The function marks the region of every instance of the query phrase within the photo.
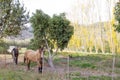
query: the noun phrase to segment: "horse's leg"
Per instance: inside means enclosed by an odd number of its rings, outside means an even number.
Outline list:
[[[16,56],[14,54],[14,62],[16,65]]]
[[[42,73],[42,57],[38,63],[39,65],[38,64],[38,69],[39,73]]]
[[[26,60],[26,59],[25,55],[24,58],[24,64]]]
[[[13,63],[15,63],[15,57],[14,52],[12,53]]]
[[[15,61],[16,66],[17,64],[17,57],[15,55],[15,60],[14,58]]]
[[[18,54],[16,57],[16,66],[18,63]]]
[[[28,70],[30,70],[30,60],[28,60],[27,65]]]
[[[15,54],[14,59],[16,66],[18,62],[18,56],[19,55]]]
[[[40,63],[39,65],[41,66],[38,66],[38,72],[41,73],[42,73],[42,68]]]
[[[43,60],[42,57],[40,61],[41,67],[41,72],[42,74],[43,64]]]

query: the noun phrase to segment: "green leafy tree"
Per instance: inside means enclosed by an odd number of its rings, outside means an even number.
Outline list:
[[[36,10],[36,14],[35,12],[32,17],[31,16],[30,21],[32,24],[33,29],[34,39],[31,40],[31,46],[29,46],[33,49],[37,49],[43,46],[44,44],[45,46],[45,41],[44,41],[46,36],[45,35],[47,32],[47,30],[49,26],[49,21],[50,17],[42,11],[40,10]]]
[[[115,30],[119,32],[120,32],[120,2],[117,2],[114,9],[114,15],[117,22],[116,23],[115,25],[114,23]]]
[[[49,30],[50,36],[50,40],[53,41],[54,45],[55,45],[54,48],[61,49],[62,50],[66,47],[67,47],[69,41],[73,33],[73,28],[70,24],[70,21],[66,19],[65,14],[63,13],[59,15],[54,15],[52,19],[50,21],[50,26]]]
[[[51,67],[54,68],[53,61],[52,63],[53,57],[53,56],[56,52],[57,54],[58,49],[63,50],[66,46],[67,48],[67,45],[73,33],[73,28],[74,27],[70,26],[70,21],[66,19],[65,14],[55,15],[51,18],[52,17],[48,17],[50,16],[44,13],[44,12],[40,10],[36,10],[36,13],[34,14],[33,15],[30,20],[30,21],[32,24],[34,36],[34,38],[31,42],[31,46],[34,46],[35,49],[37,49],[45,45],[47,47],[49,55],[48,58],[48,62]],[[52,49],[53,51],[53,49],[56,50],[54,54],[53,53]]]
[[[19,34],[22,29],[25,28],[24,25],[24,24],[28,23],[29,16],[29,12],[28,14],[27,12],[24,7],[24,6],[20,4],[19,0],[0,0],[0,12],[1,10],[0,17],[0,35],[1,37],[6,36],[13,36],[14,34],[14,36]]]
[[[51,52],[49,47],[50,45],[49,46],[50,42],[48,36],[49,35],[48,30],[50,25],[49,24],[50,19],[49,15],[45,14],[44,12],[40,10],[36,10],[36,14],[35,12],[32,17],[30,19],[31,25],[32,23],[34,37],[31,41],[30,46],[30,48],[35,49],[37,49],[44,46],[44,45],[48,45],[47,46],[49,53],[49,58],[48,62],[52,68],[53,66],[54,68],[52,60],[50,56],[51,56]]]

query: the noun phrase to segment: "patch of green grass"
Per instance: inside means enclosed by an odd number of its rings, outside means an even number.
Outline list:
[[[59,52],[58,54],[65,56],[76,57],[82,56],[86,54],[80,53],[74,52],[76,53],[70,52]]]
[[[37,65],[37,63],[33,62],[31,62],[30,65],[30,67],[33,67]],[[23,65],[26,66],[28,64],[21,62],[20,61],[19,65]]]
[[[80,72],[73,72],[68,75],[70,76],[80,76],[81,75]]]
[[[111,80],[111,77],[109,76],[91,76],[90,75],[89,80],[98,80],[96,79],[101,80]]]
[[[16,71],[8,69],[7,69],[4,69],[0,70],[0,80],[63,80],[64,78],[64,77],[59,75],[58,73],[49,72],[45,72],[42,74],[37,73],[33,72],[30,72],[26,71],[28,72],[23,71],[19,71],[15,70]]]
[[[75,67],[85,68],[89,68],[93,69],[97,67],[93,64],[89,62],[81,61],[77,60],[73,60],[71,61],[70,62],[70,66]]]
[[[88,62],[83,63],[81,64],[81,68],[89,68],[94,69],[96,66],[95,65]]]
[[[26,80],[24,79],[29,80],[30,78],[30,76],[28,75],[24,77],[23,76],[27,74],[24,73],[19,71],[19,72],[9,70],[3,69],[4,70],[0,71],[0,80]]]
[[[110,76],[89,76],[85,75],[87,76],[84,75],[84,76],[79,73],[81,72],[71,72],[69,76],[70,76],[70,80],[112,80],[112,77]],[[116,76],[115,78],[114,76],[114,80],[119,80],[120,78],[120,76]]]
[[[96,69],[100,67],[101,68],[106,67],[104,68],[109,67],[109,69],[112,65],[112,55],[104,54],[88,54],[74,53],[68,53],[65,52],[61,54],[71,54],[69,61],[70,59],[70,66],[74,67],[87,68]],[[54,61],[55,64],[57,64],[61,62],[62,63],[66,63],[67,65],[67,59],[60,58],[56,58]],[[118,66],[119,68],[119,64],[115,64]],[[101,64],[103,65],[100,65]]]
[[[88,80],[86,78],[82,77],[80,78],[72,78],[72,80]]]
[[[19,62],[19,65],[24,65],[25,67],[26,63],[23,62]]]
[[[92,76],[86,77],[88,76],[84,77],[86,76],[81,76],[77,77],[73,77],[72,79],[72,76],[70,80],[111,80],[113,79],[109,76]],[[114,80],[119,80],[120,78],[120,77],[115,77]]]

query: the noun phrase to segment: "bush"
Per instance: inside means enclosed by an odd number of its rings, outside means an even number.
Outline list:
[[[0,46],[0,52],[1,54],[6,53],[6,49],[5,48]]]
[[[8,45],[2,40],[0,40],[0,54],[7,53]]]

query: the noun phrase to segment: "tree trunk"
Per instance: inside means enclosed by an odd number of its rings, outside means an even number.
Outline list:
[[[103,40],[101,40],[101,49],[102,53],[105,53],[104,49]]]
[[[92,53],[92,47],[89,48],[90,53]]]
[[[112,31],[112,25],[110,24],[109,28],[110,26],[110,39],[111,51],[113,56],[112,65],[112,76],[111,74],[112,80],[114,80],[114,75],[115,65],[115,61],[116,57],[114,56],[116,56],[115,51],[115,47],[113,42]],[[112,4],[111,0],[107,0],[108,2],[108,6],[109,4],[108,9],[109,13],[108,14],[111,22],[112,18],[113,13],[111,16],[111,8]],[[115,3],[116,2],[114,2],[114,3]],[[113,1],[114,1],[114,0],[113,0]]]
[[[114,75],[115,65],[115,61],[116,57],[115,56],[117,55],[113,54],[112,66],[112,80],[114,80]]]
[[[94,38],[95,49],[95,53],[98,53],[98,49],[97,42],[96,33],[97,35],[96,30],[94,25],[94,36],[95,40]]]
[[[49,56],[48,57],[48,63],[50,67],[54,69],[53,58],[51,54],[50,49],[48,45],[48,43],[45,37],[45,42],[47,46]]]
[[[49,56],[48,59],[48,63],[50,66],[50,67],[54,69],[53,59],[52,56]]]

